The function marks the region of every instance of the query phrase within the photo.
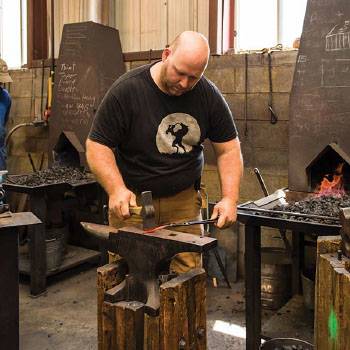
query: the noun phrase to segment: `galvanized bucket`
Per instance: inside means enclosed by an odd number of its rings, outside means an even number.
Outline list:
[[[284,249],[272,247],[263,247],[261,253],[261,299],[262,307],[267,309],[276,310],[285,304],[290,297],[291,291],[290,293],[291,267],[291,260]]]
[[[48,233],[46,241],[46,258],[47,272],[52,272],[58,270],[61,265],[63,261],[65,250],[65,235],[61,230],[57,230],[51,229]]]
[[[314,346],[308,342],[292,338],[276,338],[268,341],[261,345],[260,349],[263,350],[313,350]]]

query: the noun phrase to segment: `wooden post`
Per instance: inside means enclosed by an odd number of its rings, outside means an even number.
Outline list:
[[[102,350],[122,350],[126,349],[131,350],[138,350],[143,349],[144,337],[144,304],[136,301],[121,301],[123,302],[114,303],[104,302],[103,307],[103,317],[102,321],[103,329]]]
[[[146,314],[145,313],[144,326],[144,350],[159,350],[159,344],[160,340],[159,335],[159,316],[155,317],[150,316]]]
[[[185,349],[206,349],[206,275],[204,269],[194,269],[186,273],[181,275],[165,283],[160,286],[160,350]]]
[[[318,254],[317,259],[315,309],[315,348],[319,350],[337,350],[350,349],[350,297],[350,275],[349,268],[350,260],[344,256],[339,260],[336,253],[340,246],[341,240],[339,236],[334,237],[318,237],[317,248]]]
[[[126,266],[125,261],[117,261],[117,262],[109,264],[102,266],[97,269],[97,312],[98,334],[98,350],[102,350],[102,340],[103,336],[102,325],[102,314],[103,310],[104,294],[108,289],[112,288],[121,282],[125,277],[126,270]]]

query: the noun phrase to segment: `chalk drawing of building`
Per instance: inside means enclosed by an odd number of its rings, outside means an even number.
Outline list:
[[[345,50],[350,49],[350,20],[345,20],[345,21],[333,27],[331,31],[326,35],[326,51],[328,51]]]

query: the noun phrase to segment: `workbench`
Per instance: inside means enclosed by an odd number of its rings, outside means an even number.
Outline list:
[[[287,220],[274,217],[258,216],[242,210],[238,209],[238,216],[237,220],[245,225],[245,300],[246,308],[245,312],[246,324],[246,350],[256,350],[260,348],[262,338],[261,329],[261,227],[263,226],[292,231],[292,292],[294,296],[300,293],[300,268],[303,257],[302,251],[304,244],[304,234],[311,233],[321,236],[339,235],[340,226],[334,225],[324,225],[315,223]]]
[[[61,265],[56,270],[47,271],[46,243],[47,233],[48,208],[49,204],[54,208],[54,216],[60,217],[65,203],[63,199],[63,194],[67,191],[73,191],[78,198],[83,198],[84,193],[94,193],[91,191],[96,191],[98,196],[102,196],[102,191],[95,181],[91,180],[83,184],[71,185],[64,183],[43,185],[34,187],[4,183],[3,186],[7,193],[22,193],[28,195],[28,204],[31,212],[44,223],[41,230],[28,230],[29,246],[29,252],[24,254],[19,254],[19,272],[30,277],[30,294],[33,296],[38,296],[46,292],[47,277],[72,268],[88,262],[94,263],[99,261],[100,256],[100,252],[92,249],[88,249],[74,244],[67,245],[67,250]],[[76,206],[71,209],[71,211],[78,210]],[[64,223],[68,226],[68,221]]]
[[[6,217],[0,217],[0,276],[1,280],[0,285],[0,298],[1,302],[0,311],[0,349],[15,350],[19,350],[19,295],[18,280],[19,276],[18,263],[18,228],[28,225],[31,232],[39,232],[43,230],[43,225],[39,219],[31,212],[24,212],[20,213],[11,213],[11,215]]]

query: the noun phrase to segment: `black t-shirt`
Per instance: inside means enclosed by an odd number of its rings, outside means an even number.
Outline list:
[[[207,138],[214,142],[224,142],[234,139],[238,134],[228,106],[221,94],[214,84],[203,76],[192,90],[180,96],[170,96],[162,92],[157,86],[151,77],[150,70],[151,65],[146,65],[128,72],[119,78],[111,87],[100,104],[89,135],[89,139],[107,146],[115,150],[117,164],[127,187],[137,193],[148,190],[152,191],[154,197],[161,197],[173,195],[191,186],[200,178],[203,165],[203,150],[202,143]]]

